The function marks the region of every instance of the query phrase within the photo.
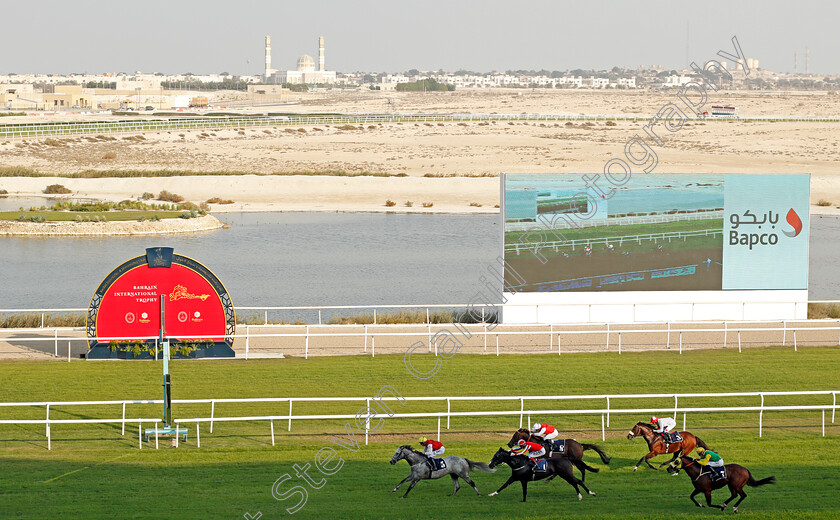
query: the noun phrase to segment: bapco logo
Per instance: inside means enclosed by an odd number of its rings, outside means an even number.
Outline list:
[[[769,211],[760,218],[747,209],[742,216],[733,212],[730,216],[731,229],[729,235],[729,245],[743,245],[752,250],[754,246],[770,246],[778,244],[779,236],[775,230],[779,220],[779,213]],[[786,215],[786,221],[792,227],[792,231],[782,230],[785,236],[793,238],[801,233],[803,226],[802,221],[792,207]],[[736,231],[742,226],[755,226],[754,232],[746,232]]]

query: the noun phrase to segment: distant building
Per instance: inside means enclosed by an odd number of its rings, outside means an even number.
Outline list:
[[[314,59],[308,55],[301,56],[297,61],[295,70],[278,71],[266,78],[266,82],[286,84],[334,84],[336,81],[336,72],[325,70],[324,36],[319,38],[319,57],[317,69]]]

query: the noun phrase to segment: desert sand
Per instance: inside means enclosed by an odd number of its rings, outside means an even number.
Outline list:
[[[143,170],[230,171],[266,174],[303,172],[308,175],[257,176],[154,177],[117,179],[0,178],[0,188],[14,195],[39,195],[48,184],[61,183],[75,192],[72,196],[120,200],[167,189],[197,203],[213,197],[234,200],[234,205],[212,206],[213,211],[365,211],[476,212],[499,211],[499,173],[598,173],[612,157],[622,157],[625,143],[642,130],[644,122],[547,123],[526,122],[415,123],[370,124],[348,130],[344,125],[149,132],[136,134],[0,141],[0,160],[4,166],[20,166],[58,175],[88,170]],[[812,212],[840,214],[840,176],[835,166],[840,160],[840,123],[770,123],[712,120],[688,123],[676,133],[661,132],[665,144],[655,148],[659,161],[654,173],[812,173]],[[259,109],[290,112],[344,112],[549,113],[633,114],[648,118],[667,103],[678,102],[674,92],[540,90],[507,89],[503,90],[465,90],[448,93],[322,92],[294,95],[293,104]],[[710,93],[707,105],[724,104],[737,106],[742,117],[753,115],[840,115],[840,95],[823,92],[768,92],[738,91]],[[393,177],[309,175],[336,171],[406,176]],[[822,199],[827,206],[815,206]]]

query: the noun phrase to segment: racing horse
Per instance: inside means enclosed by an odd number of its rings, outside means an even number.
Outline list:
[[[704,493],[708,507],[717,507],[723,511],[732,499],[741,496],[733,506],[733,511],[737,514],[739,505],[747,496],[743,490],[744,486],[756,487],[775,483],[775,477],[772,476],[756,481],[748,470],[742,466],[735,464],[724,465],[726,478],[712,482],[709,472],[703,473],[703,468],[695,459],[681,455],[678,460],[670,463],[668,471],[675,476],[682,469],[691,479],[695,489],[690,496],[691,500],[699,507],[705,507],[694,498],[700,493]],[[714,505],[711,501],[711,491],[728,485],[731,496],[720,505]]]
[[[508,444],[511,449],[521,439],[531,442],[536,442],[545,446],[547,453],[551,453],[551,457],[566,457],[573,460],[581,461],[585,450],[593,450],[599,455],[603,463],[608,465],[611,460],[600,447],[594,444],[581,443],[573,439],[565,439],[565,452],[561,453],[555,452],[551,452],[551,441],[544,440],[540,437],[535,435],[529,430],[525,428],[519,428],[513,435]],[[582,474],[581,480],[585,480],[585,467],[579,467]]]
[[[410,480],[412,481],[402,498],[406,498],[408,494],[419,481],[425,479],[437,479],[450,474],[454,484],[454,490],[449,496],[454,496],[460,488],[459,478],[465,480],[476,492],[480,497],[480,493],[475,484],[469,477],[470,470],[475,469],[489,473],[496,472],[484,463],[478,462],[455,456],[447,456],[442,459],[446,466],[439,470],[432,470],[427,462],[427,457],[421,453],[414,450],[411,446],[403,445],[398,448],[390,461],[393,466],[400,460],[405,459],[411,467],[411,474],[400,482],[391,492],[396,492],[402,484]]]
[[[513,482],[517,481],[521,482],[524,503],[527,498],[527,487],[528,481],[535,480],[550,479],[556,476],[560,476],[576,489],[579,501],[583,499],[579,487],[583,488],[588,494],[595,496],[594,492],[588,489],[584,482],[574,476],[572,466],[574,465],[583,470],[582,465],[593,472],[598,472],[597,468],[587,466],[584,462],[563,457],[545,459],[545,471],[533,472],[528,462],[528,457],[524,455],[515,455],[503,448],[499,448],[489,464],[490,469],[503,463],[511,467],[512,473],[508,480],[496,491],[487,496],[495,496]]]
[[[640,459],[634,467],[634,471],[638,470],[639,465],[644,462],[652,469],[658,469],[676,460],[682,454],[689,454],[698,446],[708,449],[708,446],[699,438],[688,432],[678,432],[683,440],[666,445],[662,436],[653,432],[654,428],[651,424],[643,422],[638,422],[628,433],[627,438],[630,440],[637,436],[642,436],[648,444],[649,453]],[[674,456],[669,460],[659,465],[659,468],[653,466],[649,461],[652,457],[668,453],[674,453]]]

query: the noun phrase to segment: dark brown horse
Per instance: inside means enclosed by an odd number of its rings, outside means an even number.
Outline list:
[[[523,428],[519,428],[513,435],[507,446],[512,448],[519,440],[523,439],[530,442],[536,442],[546,447],[546,454],[551,453],[551,458],[562,457],[566,457],[572,460],[582,461],[584,451],[591,450],[595,451],[600,457],[603,463],[608,465],[611,460],[599,446],[592,444],[580,443],[574,439],[565,439],[565,452],[561,453],[551,452],[550,447],[551,441],[545,441],[541,437],[534,435],[530,430]],[[585,481],[585,469],[578,467],[581,471],[582,475],[581,479]]]
[[[691,479],[695,489],[690,496],[691,500],[699,507],[705,507],[696,501],[695,496],[702,492],[705,496],[708,506],[720,508],[722,512],[731,500],[740,495],[740,497],[733,507],[733,511],[737,513],[739,504],[748,496],[743,490],[744,486],[756,487],[775,483],[775,477],[773,476],[756,481],[748,470],[742,466],[735,464],[729,464],[725,465],[726,478],[712,482],[710,475],[695,459],[682,455],[677,461],[672,462],[669,466],[669,471],[675,475],[682,469]],[[727,485],[732,495],[720,505],[714,505],[711,501],[711,491]]]
[[[666,446],[663,436],[653,432],[654,428],[650,423],[638,422],[628,434],[627,438],[631,440],[637,436],[642,436],[648,444],[649,453],[640,459],[634,468],[635,472],[643,461],[652,469],[658,469],[676,460],[682,454],[690,454],[696,446],[707,448],[709,447],[700,439],[688,432],[679,432],[683,440]],[[674,453],[674,456],[669,460],[659,465],[659,468],[653,466],[649,461],[652,457],[668,453]]]

